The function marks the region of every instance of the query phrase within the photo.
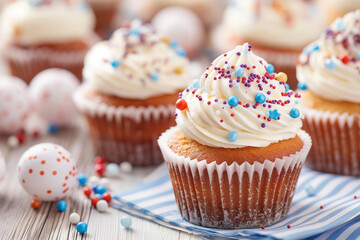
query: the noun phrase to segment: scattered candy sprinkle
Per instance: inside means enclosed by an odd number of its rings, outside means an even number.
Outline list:
[[[76,229],[80,234],[84,234],[87,230],[87,224],[84,222],[80,222],[76,225]]]
[[[63,200],[61,200],[57,202],[57,205],[56,205],[59,212],[63,212],[65,211],[67,207],[67,203]]]

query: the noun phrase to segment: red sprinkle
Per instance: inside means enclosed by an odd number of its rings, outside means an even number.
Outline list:
[[[178,99],[176,103],[176,108],[182,111],[186,109],[187,108],[187,104],[186,100],[182,99]]]
[[[292,227],[289,225],[287,225],[287,228],[290,229]]]
[[[357,199],[357,196],[354,196],[354,199]]]
[[[341,61],[345,64],[349,63],[350,61],[350,59],[348,55],[344,54],[341,56],[340,57]]]
[[[111,194],[106,192],[106,194],[105,192],[102,196],[103,200],[107,201],[109,204],[112,199]]]
[[[261,227],[264,231],[265,227],[264,226]]]
[[[321,204],[320,209],[323,209],[323,205],[322,206]]]

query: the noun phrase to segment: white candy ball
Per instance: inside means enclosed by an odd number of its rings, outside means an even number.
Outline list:
[[[29,89],[30,94],[36,104],[39,115],[49,122],[58,125],[65,125],[71,123],[74,119],[77,112],[72,97],[73,93],[79,85],[79,80],[71,73],[65,70],[53,68],[41,72],[33,78],[30,84]]]
[[[152,21],[154,27],[160,35],[167,36],[172,40],[176,40],[182,48],[184,48],[188,56],[192,57],[196,55],[201,49],[205,37],[205,32],[203,24],[201,20],[196,14],[189,10],[185,8],[181,7],[169,7],[162,10],[156,14]]]
[[[95,176],[92,176],[88,179],[87,184],[90,186],[95,183],[99,183],[100,179],[99,177],[94,175]]]
[[[25,121],[31,109],[31,103],[26,84],[24,81],[18,78],[10,76],[1,76],[0,79],[0,133],[11,134],[16,133],[22,129]]]
[[[101,185],[105,187],[107,189],[109,189],[110,182],[109,179],[105,178],[101,178],[99,182],[99,185]]]
[[[120,165],[120,170],[125,173],[130,173],[132,172],[132,168],[133,168],[131,164],[132,163],[126,162],[122,162]]]
[[[1,183],[4,178],[6,170],[6,166],[5,161],[1,153],[0,154],[0,181]]]
[[[77,179],[78,169],[69,152],[62,147],[58,145],[50,143],[43,143],[34,146],[27,150],[22,156],[18,164],[18,177],[23,188],[34,198],[45,201],[56,201],[66,196],[77,184]]]
[[[109,177],[117,177],[119,174],[120,168],[118,164],[114,163],[109,163],[108,165],[107,163],[106,170],[106,175]]]
[[[75,213],[72,213],[69,217],[70,223],[75,224],[79,223],[80,221],[80,216],[79,214],[74,212]]]
[[[9,137],[7,141],[8,145],[12,148],[14,148],[18,146],[19,145],[19,141],[17,137],[13,135]]]
[[[98,211],[103,212],[107,210],[108,208],[108,202],[104,200],[99,200],[96,205],[96,207]]]

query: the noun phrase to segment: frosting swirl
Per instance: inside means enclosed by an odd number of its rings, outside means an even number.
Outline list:
[[[176,42],[171,42],[167,39],[161,39],[149,25],[142,25],[137,21],[133,21],[132,23],[116,31],[109,41],[100,42],[94,46],[86,56],[83,74],[86,81],[95,89],[106,94],[114,95],[122,98],[139,99],[143,99],[168,94],[172,94],[188,85],[189,75],[189,62],[185,56],[184,50],[178,46]]]
[[[303,89],[307,88],[317,95],[329,100],[338,101],[346,101],[360,103],[359,92],[360,94],[360,10],[346,14],[343,18],[339,18],[333,22],[329,28],[321,35],[320,39],[312,43],[304,49],[303,53],[300,55],[297,67],[297,77]]]
[[[85,40],[93,34],[95,23],[95,18],[91,10],[86,3],[80,0],[66,1],[52,1],[32,0],[17,0],[4,8],[1,18],[1,35],[6,41],[23,46],[30,46],[44,44],[52,44]]]
[[[227,148],[241,148],[249,146],[258,147],[265,147],[272,143],[295,137],[302,125],[301,117],[303,118],[299,104],[300,95],[288,89],[288,85],[283,82],[287,80],[286,74],[282,73],[274,74],[274,67],[263,59],[253,54],[251,46],[246,43],[218,57],[204,73],[200,80],[196,80],[181,94],[177,103],[176,120],[178,126],[184,135],[195,140],[204,145]]]
[[[316,38],[320,34],[324,27],[324,19],[316,3],[312,0],[296,0],[292,1],[284,0],[269,0],[265,1],[259,0],[232,0],[225,12],[224,17],[224,24],[226,31],[236,36],[251,42],[258,44],[275,47],[293,49],[301,49],[308,43]]]

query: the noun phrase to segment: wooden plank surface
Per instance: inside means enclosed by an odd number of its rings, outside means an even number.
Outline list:
[[[32,199],[22,188],[17,178],[16,170],[18,161],[23,152],[36,143],[47,142],[57,143],[69,150],[77,161],[79,172],[85,173],[89,176],[93,174],[93,166],[92,162],[94,155],[84,122],[80,119],[74,126],[67,129],[62,129],[55,135],[41,137],[38,139],[27,139],[26,143],[14,149],[10,149],[7,144],[7,138],[3,136],[0,139],[0,152],[4,155],[7,166],[6,178],[0,184],[0,239],[8,240],[13,239],[125,239],[133,240],[152,239],[158,240],[162,239],[170,240],[174,239],[197,240],[201,238],[167,228],[152,222],[135,217],[132,217],[133,223],[131,230],[125,230],[120,223],[120,219],[126,214],[119,210],[110,208],[106,213],[101,213],[92,207],[89,200],[82,193],[81,188],[76,189],[71,195],[65,199],[68,204],[67,210],[63,213],[58,212],[56,208],[56,203],[42,203],[41,207],[38,211],[31,208],[30,203]],[[111,191],[118,192],[130,188],[151,172],[154,168],[148,168],[136,169],[130,174],[124,174],[118,178],[111,180]],[[82,235],[77,233],[75,226],[70,224],[69,219],[69,215],[73,212],[78,212],[81,216],[81,220],[88,223],[88,230],[86,234]]]

